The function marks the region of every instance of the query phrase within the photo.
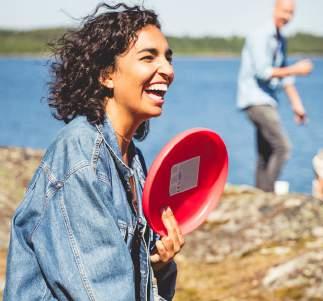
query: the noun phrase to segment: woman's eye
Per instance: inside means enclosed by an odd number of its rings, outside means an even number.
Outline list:
[[[154,59],[155,58],[151,55],[149,55],[142,57],[141,60],[148,61],[150,61]]]
[[[169,63],[172,64],[173,58],[172,56],[167,56],[166,58]]]

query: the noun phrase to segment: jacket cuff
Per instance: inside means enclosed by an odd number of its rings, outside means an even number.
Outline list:
[[[173,299],[175,292],[177,273],[177,266],[175,262],[176,261],[172,261],[169,263],[164,267],[158,271],[153,273],[156,278],[158,289],[158,294],[163,298],[168,301],[170,301]]]

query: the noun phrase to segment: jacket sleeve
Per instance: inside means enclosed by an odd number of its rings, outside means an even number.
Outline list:
[[[26,300],[26,301],[37,300],[44,300],[46,295],[47,287],[45,280],[42,276],[32,245],[29,239],[31,233],[41,215],[42,201],[45,197],[46,191],[46,179],[40,167],[35,173],[33,178],[24,198],[16,210],[11,222],[10,244],[9,245],[6,266],[6,279],[3,297],[5,301]]]
[[[134,301],[134,288],[133,269],[129,252],[117,225],[114,210],[109,202],[107,184],[99,183],[94,172],[90,166],[86,166],[72,174],[62,182],[51,183],[57,188],[52,194],[47,192],[49,198],[42,203],[43,209],[39,218],[30,235],[29,252],[37,264],[38,276],[46,285],[47,291],[59,300],[89,300],[93,301],[104,300]],[[25,241],[16,242],[16,248],[24,249]],[[12,262],[12,269],[19,269],[18,263]],[[26,273],[21,272],[21,277],[29,277]],[[34,300],[38,298],[24,298],[20,300]],[[10,300],[19,300],[12,298]]]
[[[172,260],[165,266],[161,269],[153,272],[156,282],[158,294],[162,299],[160,300],[164,300],[170,301],[172,300],[175,294],[177,274],[177,266],[174,260]],[[150,252],[154,252],[156,241],[160,239],[160,237],[157,233],[153,232],[152,231],[152,236],[150,248]]]
[[[163,298],[168,301],[170,301],[173,299],[175,292],[176,284],[177,272],[177,268],[176,264],[174,260],[172,260],[169,264],[164,267],[159,271],[154,273],[154,275],[156,278],[158,290],[158,294]]]

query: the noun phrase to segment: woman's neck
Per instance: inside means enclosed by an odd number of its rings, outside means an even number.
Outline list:
[[[115,132],[117,139],[118,144],[121,151],[122,159],[126,164],[127,165],[129,165],[129,158],[128,154],[129,146],[131,142],[131,138],[127,138],[127,137],[121,134],[116,130],[115,131]]]
[[[106,105],[106,113],[111,123],[116,135],[117,140],[121,153],[123,161],[128,165],[128,152],[129,146],[138,126],[140,125],[140,122],[135,122],[133,118],[128,114],[117,107],[113,105]]]

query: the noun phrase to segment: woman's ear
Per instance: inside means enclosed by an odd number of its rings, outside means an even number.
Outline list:
[[[114,87],[112,72],[111,68],[107,68],[109,69],[105,69],[100,72],[99,82],[104,86],[109,89],[113,89]]]

